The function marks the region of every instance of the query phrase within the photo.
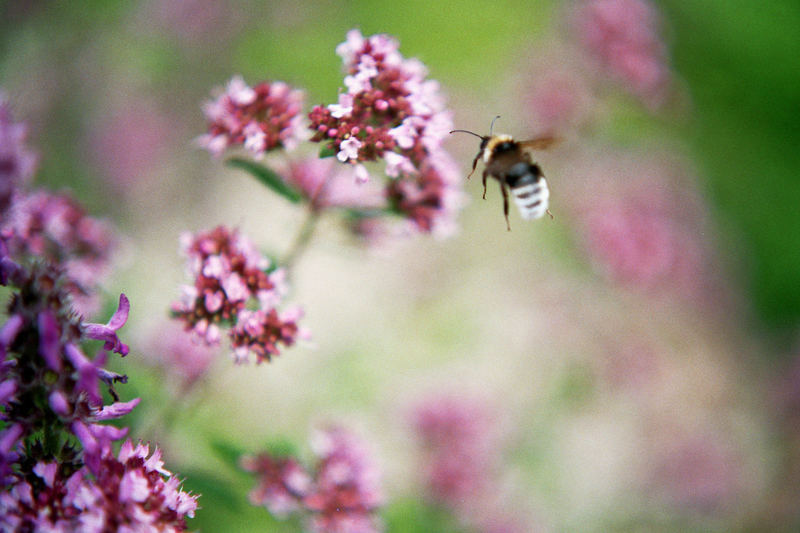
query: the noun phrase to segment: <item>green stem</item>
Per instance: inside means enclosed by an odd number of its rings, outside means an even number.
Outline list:
[[[319,212],[311,207],[306,218],[299,230],[293,242],[281,263],[281,266],[288,270],[299,258],[305,251],[313,235],[319,216]]]

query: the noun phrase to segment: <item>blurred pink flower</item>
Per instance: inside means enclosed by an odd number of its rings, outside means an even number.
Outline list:
[[[174,380],[182,390],[190,388],[206,374],[213,361],[217,351],[201,342],[192,334],[179,327],[174,321],[167,324],[162,324],[154,335],[150,335],[144,355],[148,361],[162,368],[170,379]]]
[[[364,442],[348,431],[338,427],[330,427],[316,432],[311,439],[312,449],[317,459],[313,469],[307,471],[293,458],[261,454],[255,457],[244,457],[241,462],[244,469],[259,475],[258,484],[249,495],[252,504],[266,506],[277,518],[283,518],[292,513],[301,513],[305,516],[308,531],[316,533],[378,533],[384,529],[375,513],[384,500],[380,486],[380,473]]]
[[[421,444],[421,466],[423,481],[428,497],[435,503],[449,510],[473,531],[481,533],[519,533],[532,530],[519,513],[520,508],[513,508],[503,498],[501,486],[504,435],[497,414],[480,399],[440,392],[425,399],[414,407],[411,413],[411,423]]]
[[[205,41],[209,44],[218,45],[221,36],[225,35],[231,30],[232,20],[237,14],[227,0],[150,0],[144,4],[141,17],[147,29],[156,28],[167,37],[177,37],[187,45],[196,48]]]
[[[665,443],[654,469],[652,482],[656,491],[661,493],[674,505],[692,511],[712,513],[723,509],[732,503],[740,489],[741,463],[728,447],[719,437],[711,434],[675,435],[670,442]]]
[[[657,107],[663,103],[670,84],[671,73],[667,61],[665,46],[659,34],[660,18],[656,8],[648,0],[589,0],[578,3],[572,17],[580,40],[587,52],[613,77],[623,82],[630,92],[652,107]]]
[[[712,281],[708,267],[712,256],[707,239],[705,214],[697,191],[682,163],[667,158],[630,156],[624,153],[608,153],[575,165],[575,172],[582,172],[580,187],[568,200],[576,211],[577,230],[588,254],[601,271],[617,283],[649,289],[660,289],[695,298],[707,295]]]
[[[95,164],[118,188],[127,189],[140,182],[147,179],[149,173],[157,169],[160,161],[166,156],[169,144],[174,134],[174,127],[169,118],[152,103],[146,100],[139,99],[125,101],[115,106],[110,113],[106,114],[92,130],[89,144]]]
[[[24,142],[27,135],[27,125],[14,122],[11,113],[10,105],[4,93],[0,90],[0,220],[12,202],[12,197],[17,190],[27,184],[35,170],[38,158],[37,154],[25,146]]]
[[[479,500],[481,496],[493,483],[499,456],[497,430],[493,425],[492,417],[484,404],[475,400],[448,395],[429,397],[414,409],[412,415],[412,424],[422,445],[424,481],[432,499],[457,509],[470,506],[470,501]]]
[[[252,504],[266,507],[270,513],[279,518],[284,518],[291,513],[299,510],[302,499],[311,490],[312,478],[294,458],[288,457],[274,457],[266,453],[262,453],[257,456],[246,456],[241,458],[241,465],[244,470],[258,475],[257,486],[249,493],[249,499]]]
[[[595,117],[599,103],[594,95],[591,79],[587,77],[584,63],[577,52],[571,47],[559,42],[550,42],[536,48],[534,58],[527,68],[527,72],[521,80],[520,92],[523,96],[524,109],[528,112],[532,131],[552,133],[560,133],[578,129],[590,123]]]
[[[100,299],[95,290],[109,274],[111,254],[117,244],[111,226],[105,222],[88,216],[80,205],[68,195],[39,191],[16,199],[3,230],[11,256],[38,256],[64,268],[71,283],[70,287],[76,308],[87,317],[99,310]]]
[[[358,184],[354,176],[352,167],[339,165],[330,158],[322,159],[313,157],[291,162],[285,170],[281,173],[285,181],[300,191],[309,201],[312,209],[317,210],[334,207],[357,208],[367,209],[382,208],[386,206],[386,202],[383,191],[373,184],[368,183]]]
[[[198,144],[216,156],[220,156],[225,149],[234,145],[242,145],[258,159],[268,151],[279,148],[292,149],[306,136],[301,113],[304,97],[302,91],[292,89],[288,84],[278,81],[260,83],[250,88],[239,75],[229,81],[225,91],[214,100],[206,103],[203,109],[209,124],[207,133],[198,138]]]
[[[380,484],[380,472],[364,442],[348,431],[336,426],[317,431],[312,438],[312,448],[318,459],[315,480],[312,490],[303,498],[303,504],[312,513],[309,520],[309,529],[316,533],[337,533],[347,531],[358,533],[372,533],[384,530],[374,512],[384,502]]]

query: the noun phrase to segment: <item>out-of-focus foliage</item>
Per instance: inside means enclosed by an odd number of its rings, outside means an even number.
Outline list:
[[[791,1],[777,1],[758,4],[746,1],[686,2],[663,0],[663,4],[671,31],[670,40],[675,68],[685,80],[692,99],[692,119],[686,132],[698,158],[703,163],[710,193],[721,223],[736,248],[736,258],[744,262],[755,306],[765,321],[792,331],[800,317],[800,230],[800,127],[797,118],[800,102],[800,69],[794,67],[800,48],[800,5]]]

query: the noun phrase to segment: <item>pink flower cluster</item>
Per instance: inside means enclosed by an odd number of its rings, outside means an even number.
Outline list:
[[[530,527],[525,527],[523,519],[503,507],[496,496],[501,492],[499,481],[501,436],[496,419],[485,404],[475,399],[446,394],[440,394],[428,398],[412,411],[412,424],[422,447],[422,476],[430,499],[435,503],[451,511],[474,531],[482,533],[530,531]]]
[[[603,273],[616,282],[648,289],[664,288],[697,298],[702,294],[698,289],[710,289],[707,267],[708,255],[702,236],[704,228],[698,198],[689,181],[678,174],[683,169],[657,160],[620,157],[613,162],[592,161],[591,165],[595,173],[588,172],[587,190],[579,196],[577,218],[578,228],[590,256]]]
[[[577,7],[574,21],[581,41],[587,51],[614,77],[624,82],[630,92],[655,108],[663,102],[670,80],[670,72],[666,60],[665,48],[659,34],[659,18],[656,9],[646,0],[588,0]]]
[[[280,353],[279,345],[291,346],[302,333],[296,322],[302,317],[302,310],[295,309],[278,313],[276,309],[286,292],[285,273],[280,269],[269,272],[270,261],[259,253],[251,241],[234,230],[220,226],[212,230],[195,235],[183,234],[181,241],[183,252],[187,258],[187,270],[194,284],[182,286],[182,299],[172,305],[173,316],[184,322],[186,328],[208,345],[217,345],[221,338],[220,327],[230,327],[229,335],[236,363],[246,362],[250,353],[255,353],[257,363],[269,360]]]
[[[73,296],[76,309],[88,316],[97,311],[100,302],[94,291],[108,274],[110,257],[115,245],[114,236],[110,226],[106,223],[88,216],[83,208],[73,199],[65,194],[55,194],[45,191],[38,191],[25,196],[20,193],[16,198],[2,231],[10,253],[14,257],[34,256],[45,259],[64,268],[70,283],[69,289]]]
[[[206,103],[204,112],[209,122],[208,133],[201,136],[198,140],[198,144],[216,156],[220,156],[224,150],[233,145],[241,145],[259,159],[268,151],[279,148],[293,149],[305,135],[302,115],[303,93],[292,88],[284,82],[262,82],[252,87],[248,86],[241,77],[237,76],[230,80],[226,89],[216,100]]]
[[[423,448],[423,475],[431,497],[436,501],[455,508],[483,493],[490,483],[494,467],[496,439],[493,434],[491,419],[484,406],[464,399],[451,396],[430,398],[414,410],[412,422]]]
[[[39,461],[25,479],[20,479],[0,495],[0,528],[4,531],[48,531],[56,533],[114,531],[132,533],[139,531],[178,532],[186,530],[185,517],[193,517],[197,506],[196,497],[180,489],[178,480],[165,470],[158,448],[151,454],[148,446],[143,444],[135,446],[128,440],[123,444],[117,457],[113,456],[108,448],[100,451],[93,467],[88,463],[73,472],[70,465]]]
[[[7,208],[11,205],[13,194],[19,187],[24,186],[34,173],[38,157],[35,152],[27,148],[24,144],[27,133],[26,124],[14,122],[11,115],[10,106],[4,93],[0,91],[0,220]]]
[[[313,471],[309,473],[292,457],[275,457],[269,454],[242,458],[243,469],[259,475],[258,484],[250,494],[250,501],[255,505],[263,505],[278,517],[285,517],[288,513],[303,512],[307,520],[307,530],[316,533],[374,533],[382,531],[382,525],[374,513],[383,501],[379,484],[379,472],[363,443],[351,433],[340,428],[329,428],[317,433],[312,440],[312,448],[317,458]]]
[[[404,59],[398,51],[398,42],[387,35],[376,35],[366,38],[357,30],[350,30],[346,41],[337,47],[337,53],[343,58],[347,91],[339,95],[338,103],[314,108],[310,115],[313,142],[322,142],[340,161],[354,166],[356,179],[364,183],[370,176],[364,162],[384,160],[386,174],[398,182],[391,185],[387,196],[394,200],[393,207],[408,217],[418,231],[448,234],[452,229],[452,220],[461,204],[460,175],[456,166],[441,146],[452,126],[450,113],[446,111],[437,81],[424,79],[428,71],[417,59]]]

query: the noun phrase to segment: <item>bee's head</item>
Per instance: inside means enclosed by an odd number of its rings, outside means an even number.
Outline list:
[[[486,154],[486,150],[491,140],[498,138],[493,136],[492,132],[494,123],[501,116],[497,115],[499,116],[495,116],[491,123],[490,128],[490,133],[485,136],[479,135],[471,131],[467,130],[463,130],[459,129],[450,131],[450,134],[457,132],[467,133],[477,137],[482,140],[479,149],[481,154]],[[508,137],[506,136],[500,136],[503,137]]]

